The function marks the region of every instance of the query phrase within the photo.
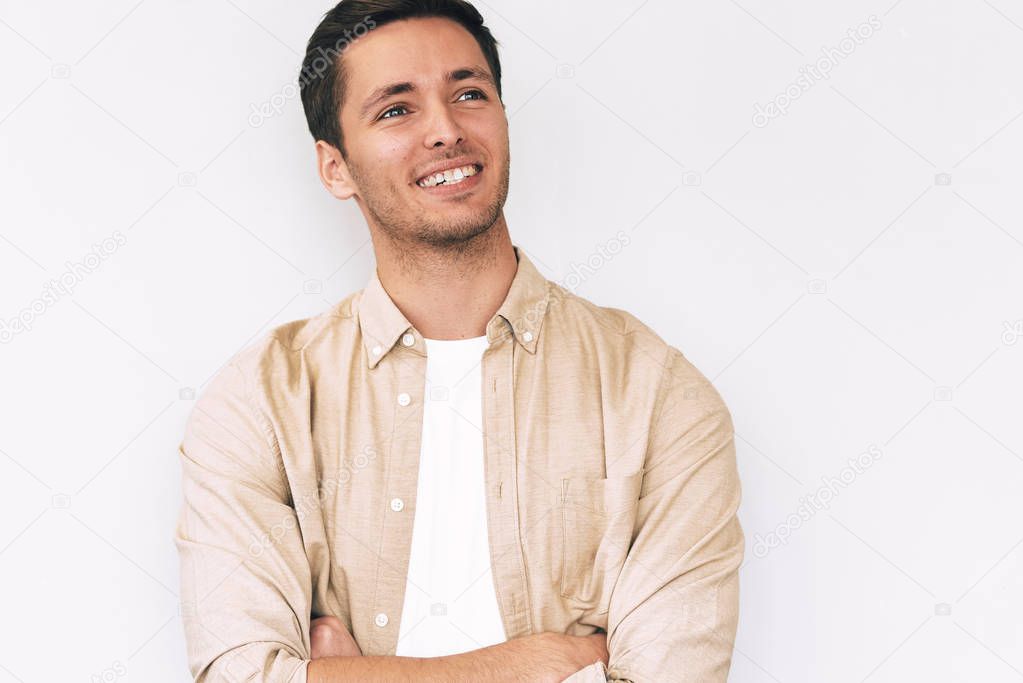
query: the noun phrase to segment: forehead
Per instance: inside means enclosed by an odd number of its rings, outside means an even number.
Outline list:
[[[466,64],[486,64],[483,54],[471,33],[454,21],[445,18],[430,17],[395,21],[373,29],[369,33],[355,41],[344,51],[343,57],[347,80],[347,99],[356,104],[374,89],[386,83],[405,81],[426,85],[431,81],[439,81],[450,69]]]

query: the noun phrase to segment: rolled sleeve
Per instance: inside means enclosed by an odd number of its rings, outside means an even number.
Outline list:
[[[561,682],[563,683],[606,683],[607,679],[607,669],[603,661],[598,661],[576,672]]]
[[[182,613],[190,670],[195,682],[264,681],[305,683],[310,652],[309,633],[311,590],[310,570],[276,441],[268,421],[253,401],[249,374],[232,361],[214,379],[193,406],[179,450],[182,472],[183,502],[174,536],[180,559]]]
[[[740,484],[736,465],[733,424],[728,409],[710,382],[676,349],[669,347],[658,396],[658,409],[650,437],[633,541],[611,598],[609,614],[607,681],[665,681],[712,683],[727,680],[737,627],[739,592],[738,570],[744,554],[744,536],[737,514],[740,501]]]

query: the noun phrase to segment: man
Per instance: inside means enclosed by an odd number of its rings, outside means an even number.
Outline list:
[[[543,277],[510,238],[503,210],[509,187],[509,144],[496,43],[475,8],[461,0],[345,0],[327,14],[309,42],[301,91],[324,186],[338,199],[355,199],[369,225],[377,266],[367,286],[319,316],[282,325],[232,359],[197,400],[181,444],[184,502],[175,538],[181,555],[183,608],[191,671],[197,681],[725,681],[737,626],[738,576],[745,541],[736,514],[740,498],[730,414],[712,384],[678,351],[625,311],[596,306]]]

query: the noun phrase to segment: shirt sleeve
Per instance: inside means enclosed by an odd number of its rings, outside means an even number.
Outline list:
[[[243,372],[234,360],[215,377],[192,408],[179,449],[182,472],[183,502],[174,535],[180,558],[182,619],[185,631],[189,668],[196,683],[228,681],[263,681],[305,683],[310,652],[309,637],[311,577],[278,446],[269,423],[254,402],[249,385],[253,374]]]
[[[740,484],[736,465],[733,424],[728,409],[711,383],[676,349],[669,346],[646,454],[643,480],[632,544],[609,603],[607,680],[640,683],[669,680],[681,683],[726,682],[737,628],[739,591],[738,570],[744,555],[744,537],[737,514],[740,501]],[[587,683],[604,680],[592,673],[572,683]]]
[[[562,681],[562,683],[606,683],[607,679],[607,669],[603,661],[598,661],[578,671]]]

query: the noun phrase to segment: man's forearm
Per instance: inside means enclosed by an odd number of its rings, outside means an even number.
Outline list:
[[[499,683],[517,683],[522,680],[558,683],[585,666],[607,656],[599,636],[576,637],[550,633],[541,633],[460,654],[429,658],[389,656],[328,657],[312,660],[308,666],[308,683],[338,683],[351,680],[371,682],[439,682],[484,680]]]

